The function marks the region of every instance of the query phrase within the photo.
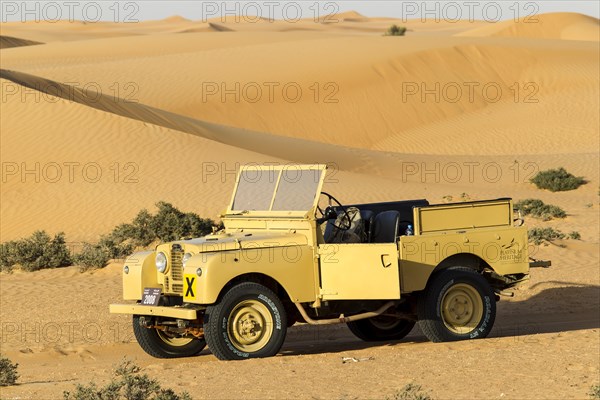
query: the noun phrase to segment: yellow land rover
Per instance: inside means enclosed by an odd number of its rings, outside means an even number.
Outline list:
[[[240,169],[230,203],[222,216],[224,230],[199,238],[188,238],[158,245],[154,251],[139,252],[127,258],[123,270],[123,297],[129,303],[111,305],[110,312],[132,314],[135,337],[144,351],[155,357],[181,357],[197,355],[206,345],[218,359],[231,360],[273,356],[279,351],[285,339],[287,328],[296,323],[321,324],[345,323],[358,338],[367,341],[389,341],[403,339],[418,322],[423,333],[434,342],[485,338],[493,327],[498,297],[529,278],[526,228],[515,223],[512,200],[507,198],[493,200],[431,205],[425,200],[416,200],[346,205],[322,190],[327,168],[323,165],[288,165],[284,166],[245,166]]]

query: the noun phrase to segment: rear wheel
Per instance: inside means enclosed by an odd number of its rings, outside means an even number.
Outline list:
[[[209,348],[217,358],[224,360],[234,360],[275,356],[280,349],[284,341],[287,329],[287,320],[284,306],[276,294],[269,289],[259,284],[253,283],[242,283],[230,289],[217,304],[207,307],[204,319],[204,333]]]
[[[436,275],[419,300],[418,307],[419,326],[425,335],[433,342],[453,341],[466,339],[485,338],[492,329],[496,313],[496,306],[494,294],[488,282],[478,273],[468,268],[458,267],[445,270]]]
[[[413,328],[416,322],[412,320],[402,319],[386,316],[381,316],[372,318],[360,320],[347,323],[348,327],[353,334],[360,339],[367,342],[400,340],[407,336]]]
[[[133,330],[137,341],[144,351],[150,355],[157,358],[172,358],[187,357],[196,355],[202,351],[207,344],[203,339],[184,337],[162,330],[154,328],[148,328],[142,325],[140,320],[142,316],[133,315]]]

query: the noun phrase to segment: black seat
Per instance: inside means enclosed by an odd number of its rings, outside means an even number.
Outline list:
[[[400,216],[400,212],[393,210],[389,210],[377,214],[374,220],[372,228],[372,236],[371,243],[394,243],[396,240],[399,232]]]
[[[327,220],[323,234],[324,239],[325,243],[329,243],[330,241],[333,236],[335,230],[334,225],[336,220],[335,218],[333,219],[329,219]]]
[[[372,229],[375,215],[373,211],[369,210],[362,210],[360,211],[361,215],[362,220],[363,218],[364,224],[364,234],[365,236],[364,241],[367,243],[371,242],[372,238]]]

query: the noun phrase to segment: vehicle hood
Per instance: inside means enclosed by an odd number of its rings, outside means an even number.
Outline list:
[[[176,241],[169,245],[180,244],[186,252],[201,253],[208,252],[238,250],[243,249],[252,249],[278,247],[298,246],[307,244],[307,240],[304,235],[288,232],[255,232],[251,233],[239,232],[234,233],[218,234],[187,240]]]

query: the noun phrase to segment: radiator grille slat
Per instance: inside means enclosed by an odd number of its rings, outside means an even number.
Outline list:
[[[172,252],[171,259],[172,272],[171,275],[173,280],[178,281],[182,281],[182,272],[183,266],[182,262],[183,252]]]
[[[170,284],[170,291],[173,293],[183,293],[183,264],[182,260],[184,252],[180,246],[173,246],[171,253]]]
[[[173,292],[178,293],[183,293],[183,285],[181,284],[173,284],[172,288]]]

